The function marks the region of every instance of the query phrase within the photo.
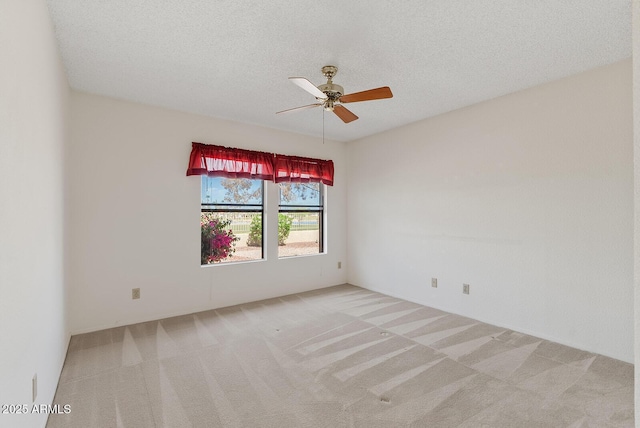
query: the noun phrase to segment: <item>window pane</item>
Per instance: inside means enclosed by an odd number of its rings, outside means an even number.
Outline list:
[[[263,258],[262,200],[263,188],[262,180],[236,179],[230,179],[202,176],[201,185],[201,264],[225,263],[241,261],[258,260]]]
[[[280,183],[280,206],[290,206],[294,205],[303,206],[318,206],[322,205],[320,183]]]
[[[316,254],[321,252],[320,242],[321,240],[321,213],[315,212],[288,212],[279,214],[279,236],[278,257],[285,257]],[[287,235],[287,224],[289,232]]]
[[[322,236],[323,208],[323,185],[316,183],[280,183],[280,208],[278,226],[279,230],[278,257],[285,257],[316,254],[323,252]]]
[[[201,204],[215,203],[248,204],[262,204],[262,180],[240,179],[230,179],[226,178],[202,176],[201,195]]]

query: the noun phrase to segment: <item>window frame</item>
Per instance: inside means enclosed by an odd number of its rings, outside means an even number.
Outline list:
[[[325,227],[326,185],[318,181],[319,205],[295,205],[291,204],[283,205],[282,202],[281,192],[282,192],[280,185],[278,185],[278,214],[283,213],[319,213],[318,248],[318,253],[304,254],[292,256],[278,256],[278,259],[288,258],[292,257],[311,256],[325,254],[325,233],[324,235]],[[285,183],[277,183],[281,185]]]
[[[201,268],[216,265],[222,265],[234,263],[252,262],[265,260],[265,220],[266,208],[265,204],[266,180],[258,178],[250,178],[249,180],[256,180],[260,181],[261,193],[261,204],[246,204],[219,202],[207,203],[200,202],[200,213],[208,212],[233,213],[259,213],[261,216],[261,224],[262,230],[261,234],[260,259],[238,261],[230,260],[217,263],[201,264]],[[207,178],[222,178],[238,180],[243,178],[213,177]],[[201,177],[201,192],[203,182]],[[212,207],[204,209],[205,206]],[[242,207],[253,207],[248,209]],[[223,208],[225,207],[233,207],[231,208]]]

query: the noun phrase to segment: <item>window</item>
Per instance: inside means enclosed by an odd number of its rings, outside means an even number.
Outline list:
[[[278,220],[278,257],[287,257],[322,253],[324,251],[323,244],[324,185],[320,183],[279,183],[280,198]]]
[[[325,186],[334,186],[334,166],[333,161],[211,145],[193,142],[186,176],[201,175],[201,264],[226,263],[236,261],[264,259],[263,228],[264,206],[264,180],[279,184],[280,196],[278,219],[278,257],[287,257],[323,253],[324,198]]]
[[[263,259],[263,238],[262,219],[264,210],[263,197],[263,180],[256,179],[211,177],[205,175],[201,177],[201,265],[242,261],[257,260]]]

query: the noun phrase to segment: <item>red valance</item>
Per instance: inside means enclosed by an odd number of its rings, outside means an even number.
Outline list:
[[[274,180],[274,155],[270,153],[211,145],[193,142],[192,145],[192,150],[186,175],[206,175],[214,177],[241,178],[246,178],[270,180]]]
[[[333,161],[293,156],[282,155],[256,151],[205,144],[193,142],[189,163],[186,175],[206,175],[216,177],[262,179],[278,182],[320,182],[330,186],[333,185],[334,166]]]
[[[333,187],[334,165],[332,160],[322,160],[302,157],[282,155],[277,154],[275,160],[275,182],[320,182]]]

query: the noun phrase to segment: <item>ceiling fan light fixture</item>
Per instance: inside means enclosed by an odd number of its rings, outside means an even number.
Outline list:
[[[327,111],[334,111],[334,102],[331,100],[327,100],[324,104],[324,110]]]

